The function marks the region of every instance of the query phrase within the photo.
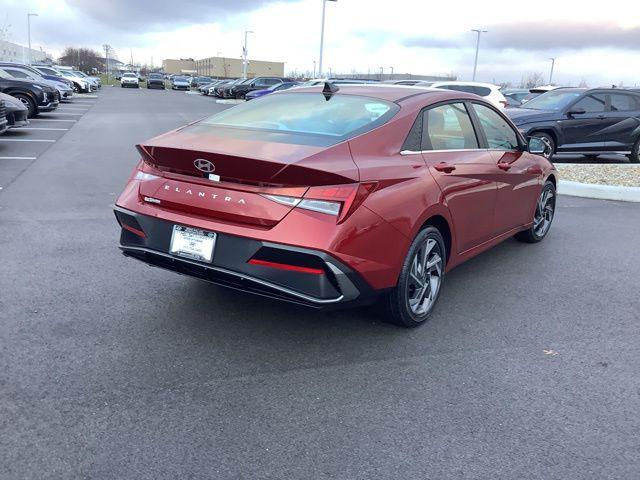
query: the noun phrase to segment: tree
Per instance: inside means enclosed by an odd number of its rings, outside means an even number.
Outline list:
[[[531,72],[522,77],[521,83],[521,88],[525,88],[529,89],[538,86],[542,85],[544,82],[544,77],[542,73],[538,72]]]
[[[67,47],[59,59],[58,62],[64,65],[74,66],[79,70],[89,72],[94,69],[101,70],[104,66],[99,53],[93,50],[86,48],[81,48]]]

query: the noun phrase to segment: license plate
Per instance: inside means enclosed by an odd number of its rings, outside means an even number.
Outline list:
[[[216,233],[178,225],[174,225],[172,235],[170,247],[170,253],[182,257],[204,262],[211,263],[213,256],[216,238]]]

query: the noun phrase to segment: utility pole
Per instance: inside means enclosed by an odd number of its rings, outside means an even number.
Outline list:
[[[108,44],[104,44],[103,47],[105,51],[105,63],[107,79],[107,84],[110,84],[110,76],[109,55],[109,50],[110,48]]]
[[[549,79],[549,83],[551,86],[553,77],[555,63],[556,57],[552,57],[551,59],[550,57],[551,63],[551,67]]]
[[[30,18],[33,16],[39,16],[38,14],[34,13],[29,13],[27,14],[28,26],[28,43],[29,55],[28,53],[29,65],[33,64],[32,63],[31,40]]]
[[[394,72],[394,67],[392,66],[388,67],[390,68],[391,74],[390,79],[393,80]]]
[[[316,60],[313,60],[313,74],[312,78],[316,78]]]
[[[477,39],[475,57],[473,73],[473,77],[472,80],[475,81],[476,79],[477,68],[479,52],[480,42],[480,38],[482,33],[487,33],[487,30],[475,29],[470,30],[477,33]]]
[[[329,1],[337,2],[337,0],[322,0],[323,4],[322,13],[321,25],[320,48],[319,58],[318,71],[318,77],[322,77],[323,71],[323,54],[324,40],[325,20],[326,2]]]
[[[245,31],[244,34],[243,59],[243,78],[246,79],[247,77],[248,59],[247,61],[248,52],[247,48],[248,34],[253,33],[255,32],[251,31]]]

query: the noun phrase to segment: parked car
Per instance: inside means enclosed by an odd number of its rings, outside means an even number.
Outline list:
[[[527,89],[506,89],[501,91],[507,101],[509,107],[516,107],[522,105],[523,101],[526,97],[530,95],[530,91]]]
[[[121,80],[121,87],[123,88],[128,87],[139,88],[139,79],[137,74],[132,72],[127,72],[122,75]]]
[[[240,79],[227,80],[222,82],[218,84],[213,87],[213,94],[209,94],[219,98],[223,98],[225,88],[233,85],[244,80],[239,78]]]
[[[73,74],[68,70],[59,70],[63,78],[64,78],[72,82],[74,92],[79,93],[90,93],[92,88],[92,84],[86,79],[82,77]]]
[[[232,82],[225,86],[222,90],[222,98],[228,99],[235,98],[235,94],[233,90],[236,87],[245,83],[250,83],[253,79],[249,78],[245,79],[240,78]]]
[[[12,77],[15,78],[25,80],[29,80],[46,84],[56,89],[58,100],[70,98],[73,94],[73,90],[67,81],[61,78],[55,80],[47,79],[37,70],[29,66],[10,62],[0,62],[0,68]]]
[[[246,94],[255,90],[263,90],[275,85],[281,84],[286,81],[290,83],[291,79],[278,77],[256,77],[247,82],[242,82],[231,88],[230,95],[232,98],[241,99],[245,98]]]
[[[154,88],[160,88],[164,90],[166,88],[165,85],[164,75],[157,73],[150,73],[148,76],[147,85],[147,89]]]
[[[381,82],[373,80],[356,79],[340,78],[323,78],[319,79],[312,79],[302,83],[298,86],[303,87],[323,85],[328,82],[334,85],[363,84],[377,84]]]
[[[219,84],[223,82],[223,80],[216,80],[209,83],[201,86],[197,89],[204,95],[209,95],[212,88]]]
[[[29,66],[41,74],[45,78],[49,80],[55,80],[63,82],[67,84],[73,91],[78,91],[74,87],[74,83],[63,75],[61,71],[57,70],[55,67],[48,65],[36,65],[38,64]]]
[[[4,133],[8,130],[9,126],[9,124],[6,115],[7,110],[6,109],[4,101],[0,98],[0,135]]]
[[[246,101],[251,100],[273,93],[277,91],[286,90],[294,87],[300,85],[300,82],[284,82],[282,83],[273,85],[269,88],[261,90],[254,90],[250,92],[245,95]]]
[[[387,80],[382,83],[389,84],[401,85],[410,86],[430,86],[434,83],[433,81],[414,79],[398,79],[394,80]]]
[[[192,83],[192,87],[196,89],[198,89],[202,86],[206,84],[209,84],[213,82],[213,78],[206,76],[201,76],[197,77],[194,77]]]
[[[524,242],[540,242],[549,232],[555,209],[556,173],[552,164],[534,152],[542,152],[545,142],[534,138],[528,144],[500,109],[484,99],[463,92],[406,87],[326,84],[322,87],[292,89],[228,109],[208,118],[147,141],[137,146],[142,158],[116,203],[115,214],[121,227],[120,248],[125,255],[159,267],[245,291],[315,307],[360,304],[380,299],[387,306],[390,320],[408,328],[426,322],[443,288],[445,273],[466,260],[512,236]]]
[[[101,89],[102,85],[100,77],[96,76],[90,76],[83,72],[78,70],[73,70],[72,72],[78,76],[79,76],[88,80],[89,81],[94,83],[97,89]]]
[[[529,90],[529,94],[525,96],[522,101],[522,105],[546,92],[559,88],[558,86],[546,85],[547,86],[542,86],[531,88]]]
[[[0,98],[4,103],[5,109],[5,113],[9,128],[16,128],[29,125],[28,116],[28,108],[18,99],[10,95],[0,93]]]
[[[529,101],[522,107],[505,110],[507,114],[523,134],[529,137],[541,138],[550,145],[548,157],[551,158],[556,153],[578,154],[593,157],[603,154],[625,154],[632,163],[640,163],[640,92],[630,90],[605,88],[590,89],[582,88],[559,88],[547,92]]]
[[[485,98],[499,108],[504,108],[509,104],[501,92],[499,86],[487,83],[475,82],[449,81],[439,81],[437,82],[428,82],[430,85],[422,84],[431,88],[437,88],[472,93]]]
[[[59,102],[57,99],[57,91],[52,87],[46,84],[29,80],[23,80],[14,78],[0,69],[0,92],[10,95],[18,99],[28,110],[28,117],[31,118],[42,112],[49,112],[57,109]]]
[[[67,78],[74,78],[81,82],[85,82],[87,86],[87,93],[98,90],[98,86],[96,81],[80,74],[81,72],[76,71],[67,69],[68,70],[61,70],[66,77]]]
[[[190,90],[190,78],[185,76],[174,76],[171,80],[171,89],[174,90]]]

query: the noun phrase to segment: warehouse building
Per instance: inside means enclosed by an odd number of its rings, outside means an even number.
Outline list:
[[[188,74],[195,73],[195,61],[191,58],[186,59],[164,59],[162,62],[162,67],[163,71],[167,74]]]
[[[7,41],[0,40],[0,61],[24,63],[34,62],[41,63],[50,61],[50,57],[43,50],[31,49],[25,46]]]
[[[210,57],[195,61],[195,69],[198,75],[209,76],[219,78],[234,78],[243,76],[243,60],[237,58],[215,57]],[[256,60],[249,60],[247,71],[247,77],[251,78],[261,76],[284,76],[284,62],[276,62]]]

